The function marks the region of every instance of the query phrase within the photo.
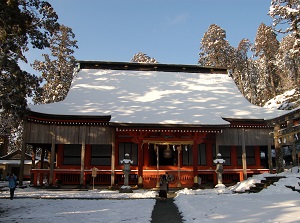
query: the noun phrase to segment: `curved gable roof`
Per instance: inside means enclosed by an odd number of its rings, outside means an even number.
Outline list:
[[[287,113],[287,111],[275,110],[260,107],[253,105],[241,95],[233,80],[229,75],[222,73],[204,73],[203,67],[200,74],[194,71],[182,72],[169,69],[167,72],[161,71],[146,70],[129,70],[127,67],[123,69],[103,69],[92,67],[89,69],[81,69],[74,80],[67,96],[64,101],[51,104],[29,106],[32,111],[45,114],[85,116],[111,116],[111,122],[119,123],[154,124],[181,124],[204,125],[225,125],[229,123],[224,119],[270,119]]]

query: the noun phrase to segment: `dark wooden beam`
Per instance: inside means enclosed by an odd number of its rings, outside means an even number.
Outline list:
[[[197,73],[216,73],[227,74],[227,68],[208,67],[204,67],[197,65],[170,64],[150,63],[146,63],[124,62],[120,62],[98,61],[79,61],[81,60],[77,61],[80,65],[80,69],[103,69],[120,70],[124,70],[147,71],[151,71],[174,72]]]

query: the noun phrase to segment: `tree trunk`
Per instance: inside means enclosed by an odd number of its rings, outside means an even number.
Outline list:
[[[274,142],[276,155],[275,159],[276,165],[276,172],[279,173],[283,172],[284,171],[283,162],[283,156],[281,143],[278,141],[280,141],[278,137],[278,130],[280,130],[280,124],[275,124],[274,129]]]

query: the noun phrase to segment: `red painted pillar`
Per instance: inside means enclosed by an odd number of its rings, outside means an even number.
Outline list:
[[[237,152],[237,148],[236,146],[232,146],[231,149],[231,160],[232,160],[231,164],[233,168],[236,168],[238,166],[238,162],[237,157],[238,159]]]
[[[257,168],[260,168],[261,166],[260,151],[260,147],[259,146],[255,146],[255,164]]]
[[[90,164],[91,164],[91,144],[86,144],[85,153],[85,159],[84,163],[85,169],[90,169],[92,168]]]
[[[63,152],[64,146],[63,144],[59,144],[58,147],[57,154],[56,167],[59,168],[62,166],[63,162]]]
[[[144,146],[142,140],[138,140],[138,151],[139,149],[138,154],[138,185],[139,187],[143,187],[143,173],[144,157]]]
[[[240,171],[239,173],[240,177],[240,181],[243,181],[244,179],[244,175],[243,171]]]
[[[37,183],[38,173],[36,170],[33,174],[33,186],[37,186]]]

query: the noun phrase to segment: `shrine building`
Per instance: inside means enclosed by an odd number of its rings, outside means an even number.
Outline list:
[[[214,160],[219,152],[225,161],[223,176],[223,184],[239,182],[252,175],[270,171],[273,167],[272,150],[277,145],[274,134],[275,122],[280,120],[280,128],[287,128],[287,120],[281,117],[291,117],[293,127],[299,125],[299,112],[268,109],[253,105],[240,93],[233,79],[225,69],[201,67],[197,65],[153,64],[125,62],[78,61],[79,66],[66,99],[60,102],[50,104],[32,105],[25,126],[25,143],[33,147],[33,158],[36,148],[40,148],[48,154],[49,168],[31,168],[33,185],[38,186],[46,177],[50,184],[79,185],[88,186],[93,182],[97,185],[106,186],[123,185],[124,179],[122,160],[127,153],[133,162],[130,167],[129,185],[152,189],[157,186],[159,177],[167,172],[171,177],[170,187],[193,188],[203,185],[215,185],[217,181]],[[94,167],[97,170],[93,180],[92,173]]]

